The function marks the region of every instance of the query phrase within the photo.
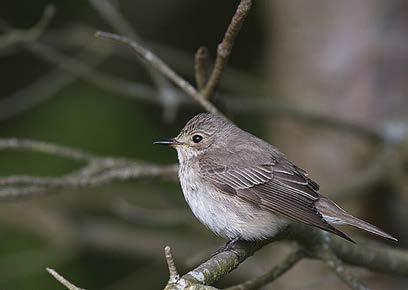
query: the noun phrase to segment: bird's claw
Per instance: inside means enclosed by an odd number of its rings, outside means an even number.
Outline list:
[[[227,242],[226,245],[225,245],[217,250],[212,256],[214,256],[223,252],[229,251],[236,255],[239,259],[240,255],[240,253],[234,248],[235,244],[239,241],[239,238],[234,238],[234,239]]]

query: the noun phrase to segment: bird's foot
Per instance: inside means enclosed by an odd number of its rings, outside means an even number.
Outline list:
[[[214,256],[223,252],[229,251],[233,253],[234,253],[239,259],[240,255],[238,251],[234,249],[235,244],[240,240],[239,237],[237,237],[227,242],[226,245],[225,245],[217,250],[213,255]]]

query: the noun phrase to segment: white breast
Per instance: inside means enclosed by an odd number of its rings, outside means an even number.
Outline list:
[[[288,224],[289,220],[284,217],[256,207],[247,202],[242,200],[236,196],[232,196],[221,192],[197,175],[195,170],[190,166],[188,161],[183,160],[181,167],[180,165],[179,175],[181,186],[186,200],[194,214],[200,221],[218,235],[225,238],[232,239],[239,237],[244,240],[258,240],[273,237],[284,227]]]

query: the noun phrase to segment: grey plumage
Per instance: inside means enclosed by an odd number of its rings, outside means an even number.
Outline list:
[[[351,241],[347,235],[332,225],[339,224],[349,224],[392,240],[396,239],[378,228],[354,217],[320,194],[318,184],[310,178],[306,172],[292,163],[278,149],[266,142],[239,128],[224,118],[216,115],[206,113],[197,115],[189,121],[175,139],[165,144],[172,145],[177,149],[180,165],[179,177],[185,197],[193,212],[199,220],[219,235],[231,239],[255,240],[272,237],[293,221],[305,223],[333,233]]]

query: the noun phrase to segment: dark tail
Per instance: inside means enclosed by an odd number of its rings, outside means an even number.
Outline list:
[[[315,206],[322,215],[327,222],[332,225],[338,225],[345,224],[353,226],[364,230],[393,241],[398,241],[396,238],[387,233],[375,226],[369,223],[355,217],[345,211],[333,202],[326,198],[322,197],[316,202]]]

